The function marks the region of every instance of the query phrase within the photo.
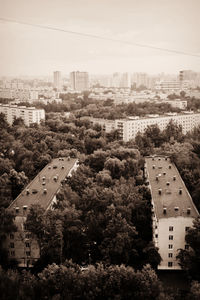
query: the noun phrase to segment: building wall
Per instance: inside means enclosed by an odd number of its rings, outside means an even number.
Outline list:
[[[38,124],[42,121],[40,120],[45,120],[45,111],[42,109],[36,109],[33,107],[29,107],[13,105],[12,106],[6,105],[0,105],[0,112],[4,113],[7,121],[11,126],[12,124],[15,119],[15,118],[19,118],[21,117],[24,121],[25,125],[30,126],[31,123],[36,123]]]
[[[162,218],[157,221],[159,222],[154,222],[153,231],[154,231],[153,238],[155,246],[159,248],[159,254],[161,255],[162,259],[161,263],[158,267],[158,269],[181,269],[176,258],[179,249],[185,249],[186,242],[185,241],[186,227],[192,227],[194,219],[189,217],[185,218],[185,217],[173,217],[169,218]],[[172,231],[170,231],[170,227],[174,227]],[[173,236],[173,240],[169,239]],[[169,257],[170,254],[173,257]],[[170,262],[173,265],[169,265]]]
[[[158,125],[161,131],[165,129],[167,125],[171,120],[178,124],[182,126],[183,133],[186,134],[187,132],[200,125],[200,113],[195,113],[197,114],[191,113],[184,113],[186,114],[164,116],[160,116],[156,115],[149,118],[142,118],[135,120],[116,120],[116,129],[119,129],[121,136],[122,139],[126,142],[130,140],[135,138],[138,132],[143,133],[148,126],[154,125]]]
[[[10,259],[14,258],[18,261],[18,265],[21,267],[25,267],[32,266],[35,261],[40,257],[40,251],[39,246],[36,240],[31,233],[26,230],[25,231],[24,224],[26,220],[26,217],[16,216],[15,220],[15,224],[17,227],[17,232],[11,234],[7,237],[6,242],[6,247],[8,250],[8,255]]]

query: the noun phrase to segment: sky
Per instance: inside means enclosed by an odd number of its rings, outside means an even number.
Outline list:
[[[45,75],[51,75],[53,71],[58,70],[65,74],[75,70],[84,71],[94,74],[110,74],[114,72],[146,72],[152,74],[163,72],[168,73],[177,73],[181,70],[188,69],[200,72],[200,40],[199,36],[200,22],[199,14],[200,10],[200,0],[53,0],[0,0],[0,17],[35,24],[54,27],[77,32],[90,34],[113,39],[168,49],[176,50],[198,55],[199,57],[174,53],[131,45],[121,42],[116,42],[45,29],[12,22],[0,21],[0,76]]]

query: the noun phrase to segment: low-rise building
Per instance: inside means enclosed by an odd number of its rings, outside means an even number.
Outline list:
[[[44,109],[36,109],[35,107],[31,107],[12,105],[4,104],[0,104],[0,113],[2,113],[5,115],[7,122],[11,125],[16,118],[22,118],[26,126],[30,126],[30,124],[35,123],[40,124],[41,120],[45,120],[45,113]]]
[[[156,247],[158,247],[162,260],[157,269],[163,269],[173,270],[181,269],[176,258],[179,249],[188,249],[188,246],[185,241],[185,236],[189,228],[193,226],[193,221],[199,214],[185,185],[177,169],[168,157],[160,156],[145,157],[145,176],[151,192],[152,197],[153,215],[153,240]]]
[[[11,204],[9,208],[12,211],[16,214],[15,221],[17,228],[17,232],[11,233],[7,238],[5,243],[5,247],[7,248],[9,257],[17,260],[20,267],[32,266],[35,261],[37,261],[40,256],[40,251],[39,246],[36,239],[31,233],[26,230],[25,224],[26,220],[30,207],[34,204],[39,204],[45,211],[52,209],[53,205],[56,201],[56,196],[59,190],[62,183],[66,177],[72,175],[72,171],[76,171],[78,164],[78,160],[73,158],[62,158],[64,157],[55,159],[44,168],[26,187],[19,195]]]

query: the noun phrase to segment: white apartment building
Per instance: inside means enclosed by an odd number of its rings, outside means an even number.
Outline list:
[[[87,72],[82,72],[76,71],[70,73],[70,84],[72,89],[74,90],[81,91],[85,91],[89,89],[89,76]]]
[[[118,129],[121,137],[125,142],[135,138],[138,132],[143,133],[148,126],[154,125],[158,125],[158,126],[162,132],[163,131],[171,120],[177,124],[182,126],[183,133],[185,134],[190,131],[194,128],[199,126],[200,124],[200,113],[195,113],[187,111],[184,112],[180,114],[174,113],[166,113],[166,114],[162,116],[158,115],[149,115],[146,117],[138,118],[140,117],[135,117],[127,119],[123,119],[115,120],[115,129]]]
[[[155,87],[156,90],[161,90],[173,92],[183,90],[187,90],[188,88],[188,82],[184,81],[172,80],[163,80],[156,82]]]
[[[32,267],[34,262],[37,261],[40,256],[40,251],[38,243],[34,236],[28,232],[25,226],[27,215],[30,209],[31,205],[38,204],[46,211],[53,208],[53,203],[57,202],[57,194],[60,189],[61,185],[65,178],[71,176],[73,170],[74,172],[78,167],[78,160],[74,158],[66,157],[61,157],[55,159],[50,163],[43,168],[40,172],[26,187],[11,204],[8,208],[15,213],[15,224],[17,227],[17,231],[12,233],[7,236],[4,246],[8,251],[9,258],[13,258],[17,260],[19,267]]]
[[[184,100],[176,99],[174,100],[166,100],[162,101],[162,102],[170,104],[172,107],[177,108],[184,110],[187,108],[187,100]]]
[[[0,113],[6,114],[5,115],[6,119],[9,124],[12,125],[13,121],[17,118],[22,118],[26,126],[30,126],[30,124],[35,123],[39,124],[42,121],[40,120],[45,120],[45,113],[44,109],[36,109],[35,107],[31,107],[12,105],[4,104],[0,104]]]
[[[180,267],[176,258],[179,249],[187,249],[190,247],[186,243],[185,236],[188,229],[193,226],[193,221],[199,214],[185,185],[179,173],[174,164],[172,164],[169,158],[161,156],[157,157],[154,156],[145,158],[145,166],[144,173],[151,192],[152,198],[153,214],[152,218],[153,226],[153,241],[158,250],[162,260],[157,269],[170,270],[178,270]]]

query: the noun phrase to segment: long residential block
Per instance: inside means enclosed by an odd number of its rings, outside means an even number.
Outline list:
[[[26,219],[31,205],[35,204],[39,204],[46,211],[53,208],[53,203],[57,202],[56,196],[59,190],[61,185],[67,176],[71,176],[72,171],[76,171],[78,164],[78,159],[62,157],[54,160],[46,166],[43,169],[27,186],[11,204],[9,207],[10,210],[14,211],[15,215],[15,223],[17,227],[17,232],[12,233],[7,237],[5,247],[7,248],[9,257],[17,260],[20,267],[28,267],[32,266],[35,261],[40,257],[40,251],[39,246],[34,236],[29,232],[27,230],[25,226]]]
[[[158,268],[159,269],[178,270],[180,267],[176,258],[179,249],[188,249],[190,245],[186,245],[185,238],[188,229],[193,226],[193,221],[199,214],[185,185],[176,167],[170,160],[170,158],[162,156],[145,157],[145,176],[151,192],[152,197],[153,215],[153,240],[156,247],[158,247],[162,260]]]

